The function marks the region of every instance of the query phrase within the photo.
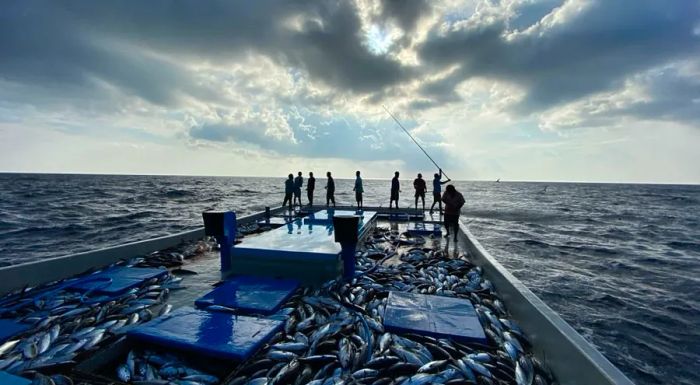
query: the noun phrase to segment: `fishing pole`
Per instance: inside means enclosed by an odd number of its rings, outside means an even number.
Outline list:
[[[381,105],[384,109],[393,119],[398,125],[411,139],[420,149],[435,166],[440,170],[441,170],[441,168],[426,151],[416,140],[402,124],[387,108],[385,105]],[[446,175],[443,171],[443,175],[448,179],[451,179]]]

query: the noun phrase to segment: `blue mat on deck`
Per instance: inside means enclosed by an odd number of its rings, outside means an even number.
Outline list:
[[[33,382],[29,380],[22,377],[19,377],[8,373],[3,371],[0,371],[0,384],[5,385],[28,385],[32,383]]]
[[[104,271],[86,276],[80,279],[80,281],[72,285],[70,289],[81,291],[90,291],[97,294],[115,295],[125,292],[132,288],[140,286],[144,282],[150,279],[163,276],[167,274],[167,269],[153,268],[119,267],[115,267]]]
[[[0,319],[0,342],[3,342],[13,337],[26,331],[30,328],[30,324],[25,324],[13,319]]]
[[[472,342],[487,343],[485,334],[472,303],[466,299],[391,291],[388,298],[384,316],[384,325],[387,331],[396,332],[409,332],[441,338],[446,337],[465,342]]]
[[[189,308],[180,308],[167,316],[155,319],[145,324],[138,326],[127,333],[128,337],[143,342],[149,342],[163,347],[172,348],[212,357],[242,361],[254,354],[257,349],[271,338],[283,325],[282,321],[244,316],[239,316],[224,312],[211,312]]]
[[[441,227],[439,224],[427,224],[423,222],[413,222],[408,225],[407,232],[413,235],[436,235],[438,236],[442,234]]]
[[[195,301],[195,305],[199,308],[205,308],[212,305],[219,305],[239,309],[243,313],[255,313],[268,315],[276,312],[279,308],[293,293],[299,287],[299,282],[291,279],[278,279],[262,277],[239,276],[228,280],[202,297]]]

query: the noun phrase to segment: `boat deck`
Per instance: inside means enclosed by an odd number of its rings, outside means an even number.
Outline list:
[[[543,360],[562,384],[633,384],[568,325],[493,259],[462,225],[457,242],[438,233],[441,216],[417,210],[394,210],[373,207],[365,210],[377,213],[377,231],[366,231],[357,253],[359,276],[350,283],[334,280],[327,285],[304,287],[275,315],[258,317],[284,321],[284,332],[269,336],[272,340],[252,357],[239,364],[173,349],[196,369],[217,375],[217,381],[193,382],[202,385],[242,385],[261,373],[248,372],[249,368],[285,362],[275,377],[254,383],[293,383],[288,366],[304,363],[310,367],[327,363],[331,356],[342,369],[340,374],[317,372],[322,378],[342,377],[360,383],[371,383],[388,374],[407,381],[423,381],[428,374],[437,382],[459,377],[468,383],[489,383],[488,379],[498,376],[498,383],[515,383],[518,375],[536,375],[545,383],[552,383]],[[220,254],[213,249],[177,262],[181,265],[164,278],[155,278],[115,300],[95,298],[95,303],[85,310],[85,300],[91,301],[92,291],[77,297],[57,291],[60,299],[79,302],[47,318],[44,301],[27,301],[17,292],[3,299],[4,315],[13,314],[7,306],[19,306],[24,321],[36,322],[33,330],[16,341],[7,340],[0,348],[0,375],[4,369],[13,374],[71,376],[76,384],[121,384],[129,381],[121,376],[128,352],[140,351],[140,360],[148,360],[148,354],[165,354],[160,347],[152,346],[154,353],[143,352],[134,341],[118,338],[156,317],[165,302],[175,311],[190,312],[196,301],[221,283]],[[69,277],[83,270],[203,238],[202,229],[170,237],[38,263],[0,269],[0,291],[18,288],[17,274],[46,271],[44,282]],[[247,232],[236,248],[270,248],[270,239],[276,233],[299,236],[304,226],[323,227],[326,244],[331,234],[327,230],[328,216],[310,219],[308,214],[322,209],[316,207],[290,213],[284,208],[273,209],[270,217],[262,213],[239,219],[239,228]],[[480,323],[486,332],[487,342],[456,342],[458,337],[445,334],[451,323],[458,327],[462,304],[447,302],[445,310],[436,309],[423,295],[442,295],[474,305]],[[388,323],[398,328],[389,339],[390,352],[382,347],[384,308],[391,290],[416,295],[415,301],[425,308],[411,316],[402,316]],[[344,352],[367,352],[368,347],[391,362],[397,354],[400,367],[375,367],[370,356],[355,356],[354,372],[346,367]],[[49,347],[60,345],[62,357],[68,349],[77,361],[39,360],[44,342],[48,337]],[[437,360],[446,353],[456,364],[447,368],[440,363],[426,373],[417,373],[419,366]],[[297,328],[297,323],[314,325],[314,313],[325,314],[323,323],[311,329]],[[271,218],[283,218],[282,227],[272,231],[274,220],[260,228],[259,223]],[[342,338],[317,332],[328,329],[345,331]],[[447,336],[447,345],[434,346],[438,341],[429,336]],[[303,344],[306,352],[302,358],[295,344]],[[420,313],[427,317],[416,325],[415,315]],[[295,249],[303,248],[307,238],[299,237],[302,241]],[[336,212],[355,209],[350,207],[337,207]],[[52,325],[61,325],[54,338]],[[153,324],[172,319],[166,315]],[[337,245],[329,254],[338,253]],[[427,354],[424,346],[432,346]]]

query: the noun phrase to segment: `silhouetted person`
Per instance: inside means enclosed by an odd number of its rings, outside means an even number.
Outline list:
[[[301,199],[301,188],[303,185],[303,180],[302,173],[300,170],[297,177],[294,180],[294,204],[298,203],[300,208],[302,206]]]
[[[453,185],[448,185],[445,192],[442,196],[442,200],[445,204],[444,224],[446,229],[446,239],[450,233],[450,229],[451,227],[454,235],[454,240],[457,241],[458,227],[460,211],[465,202],[463,195],[457,191]]]
[[[329,203],[332,202],[334,207],[336,206],[335,201],[334,195],[335,189],[335,185],[334,180],[331,175],[331,172],[327,172],[327,184],[325,188],[326,190],[326,199],[327,201],[326,206],[329,206]]]
[[[442,213],[442,205],[441,190],[441,186],[451,181],[449,178],[445,181],[441,181],[442,176],[443,174],[440,168],[439,173],[434,173],[433,186],[433,197],[434,201],[431,206],[430,210],[430,214],[432,215],[434,206],[437,203],[439,206],[439,213]]]
[[[415,190],[415,208],[416,210],[419,197],[422,201],[422,205],[423,211],[425,208],[425,195],[427,188],[425,181],[422,177],[422,173],[419,173],[413,183]]]
[[[309,172],[309,176],[307,184],[307,197],[309,201],[309,206],[313,206],[313,195],[315,187],[315,179],[313,175],[313,172]]]
[[[283,206],[285,206],[288,202],[289,204],[289,208],[291,211],[293,203],[292,196],[294,192],[295,187],[294,186],[294,179],[293,174],[289,173],[288,178],[285,182],[285,195],[283,203],[282,207]]]
[[[355,191],[356,200],[358,209],[361,209],[363,206],[363,182],[360,176],[360,171],[356,171],[356,177],[355,184],[353,190],[354,191]]]
[[[390,209],[392,208],[392,204],[395,200],[396,204],[396,208],[398,209],[398,205],[400,189],[399,177],[399,173],[397,170],[395,173],[394,179],[393,177],[391,185],[390,205]]]

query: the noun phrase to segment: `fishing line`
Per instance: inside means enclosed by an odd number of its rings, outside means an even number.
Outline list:
[[[433,159],[427,152],[416,140],[410,133],[394,115],[389,111],[385,105],[381,105],[384,109],[393,119],[399,126],[411,139],[420,149],[428,158],[438,169],[442,169],[441,168]],[[443,171],[443,175],[449,179],[451,179],[446,175]]]

